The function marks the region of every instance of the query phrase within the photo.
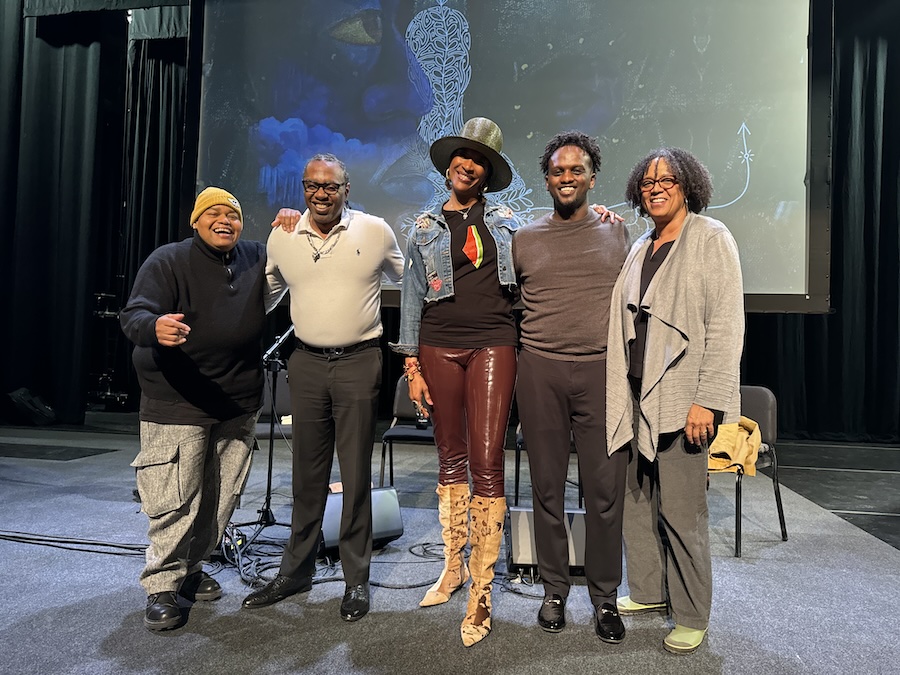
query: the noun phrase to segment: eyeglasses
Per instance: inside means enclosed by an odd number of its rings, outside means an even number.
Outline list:
[[[661,189],[668,190],[674,187],[678,182],[676,178],[671,176],[664,176],[664,177],[657,179],[646,178],[639,183],[639,186],[642,192],[650,192],[658,182]]]
[[[327,195],[335,195],[345,183],[320,183],[303,179],[302,184],[306,193],[311,194],[316,194],[321,188]]]

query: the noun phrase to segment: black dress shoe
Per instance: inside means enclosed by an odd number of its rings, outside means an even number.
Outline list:
[[[596,634],[602,641],[613,644],[621,643],[624,639],[625,635],[625,627],[615,606],[609,603],[604,603],[601,607],[597,608],[595,614],[595,630]]]
[[[155,593],[148,596],[144,620],[145,627],[152,631],[158,631],[170,629],[179,625],[182,620],[182,615],[174,592]]]
[[[370,605],[369,594],[369,584],[365,583],[347,587],[340,606],[340,613],[343,620],[350,622],[355,621],[360,619],[368,613]]]
[[[538,614],[538,623],[540,627],[547,632],[556,633],[560,632],[564,629],[566,624],[565,615],[565,609],[566,599],[557,594],[553,594],[544,598]]]
[[[205,572],[201,570],[186,577],[183,582],[179,594],[190,601],[212,601],[218,599],[222,596],[222,589],[218,582]]]
[[[242,602],[243,607],[251,609],[259,608],[271,605],[295,594],[309,591],[313,585],[310,577],[294,578],[278,574],[275,579],[262,588],[250,593]]]

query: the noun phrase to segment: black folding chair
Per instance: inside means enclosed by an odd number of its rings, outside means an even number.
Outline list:
[[[430,421],[426,424],[418,423],[416,413],[408,394],[408,384],[405,376],[401,376],[397,382],[393,404],[393,417],[391,425],[383,434],[379,486],[384,487],[384,481],[386,461],[389,467],[389,485],[394,486],[393,450],[394,442],[427,445],[434,445],[434,437],[433,428]]]
[[[761,444],[756,465],[757,469],[772,466],[772,480],[781,533],[783,542],[788,539],[778,476],[778,465],[775,445],[777,440],[777,401],[772,391],[763,386],[741,386],[741,414],[757,423],[761,437]],[[742,491],[742,481],[745,471],[743,466],[739,464],[734,467],[736,475],[735,524],[735,557],[741,557]]]

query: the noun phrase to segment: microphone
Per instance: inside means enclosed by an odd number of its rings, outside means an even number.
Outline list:
[[[268,364],[278,353],[280,349],[284,344],[294,333],[294,324],[292,323],[289,327],[264,354],[262,359],[264,364]]]

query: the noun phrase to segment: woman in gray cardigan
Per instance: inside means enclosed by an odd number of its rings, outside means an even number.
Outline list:
[[[739,369],[744,333],[743,289],[738,251],[732,235],[721,222],[699,214],[709,203],[713,188],[707,169],[689,152],[675,148],[663,148],[650,153],[633,168],[625,192],[630,204],[653,221],[654,227],[635,242],[619,276],[612,296],[607,359],[607,437],[610,452],[631,443],[624,517],[624,536],[629,594],[617,601],[622,615],[669,610],[676,626],[664,640],[664,648],[673,653],[692,653],[702,642],[707,630],[711,606],[712,580],[706,495],[707,449],[719,423],[739,421]]]

